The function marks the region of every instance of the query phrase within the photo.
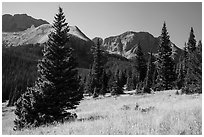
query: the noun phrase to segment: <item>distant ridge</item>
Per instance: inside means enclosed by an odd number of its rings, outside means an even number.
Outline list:
[[[151,34],[148,32],[140,32],[128,31],[116,36],[112,36],[104,39],[103,44],[103,48],[107,51],[112,54],[118,54],[123,56],[129,59],[135,57],[136,54],[135,53],[139,43],[145,55],[148,55],[149,53],[150,52],[157,53],[160,40],[160,37],[155,37]],[[174,55],[179,54],[180,54],[181,50],[181,49],[177,47],[174,43],[171,42],[171,44],[172,50]]]
[[[23,31],[29,28],[33,25],[33,26],[37,27],[43,24],[50,24],[46,21],[41,19],[36,19],[32,17],[27,15],[28,14],[16,14],[12,16],[13,15],[8,14],[4,14],[2,17],[2,31],[5,32],[14,32]]]
[[[32,26],[26,30],[17,32],[10,33],[6,32],[3,32],[3,39],[4,43],[8,46],[15,46],[27,44],[37,44],[37,43],[41,44],[47,42],[48,38],[48,36],[53,29],[51,24],[44,24],[34,28],[36,27]],[[87,42],[92,41],[76,26],[69,26],[69,35],[70,33],[73,37],[77,37],[77,38]]]

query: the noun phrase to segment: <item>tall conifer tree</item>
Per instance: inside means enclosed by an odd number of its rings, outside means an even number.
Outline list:
[[[93,82],[94,91],[93,96],[96,97],[99,95],[102,84],[101,86],[101,78],[103,70],[102,61],[101,56],[102,58],[102,52],[100,48],[100,46],[99,39],[95,47],[94,54],[94,60],[92,70],[93,81],[94,83]]]
[[[157,86],[158,90],[165,90],[172,89],[174,80],[176,76],[174,70],[174,66],[175,64],[171,56],[172,54],[171,42],[170,42],[168,33],[166,27],[166,23],[164,22],[162,30],[161,39],[161,41],[159,47],[159,51],[157,61],[158,76],[157,77]]]
[[[139,41],[138,46],[136,52],[135,51],[136,56],[135,61],[134,59],[135,63],[134,65],[136,69],[139,74],[139,79],[138,80],[139,82],[143,82],[145,78],[147,68],[146,63],[143,52],[142,51],[140,42]]]
[[[199,40],[198,45],[196,49],[197,49],[197,53],[201,55],[202,57],[202,44],[201,40]]]
[[[29,88],[27,92],[20,99],[17,104],[16,113],[18,117],[15,121],[17,128],[32,124],[36,125],[36,123],[40,124],[41,123],[48,123],[64,119],[66,117],[71,117],[71,113],[67,112],[67,110],[76,108],[80,101],[83,97],[83,93],[79,89],[80,85],[79,84],[80,80],[78,78],[77,64],[75,58],[73,57],[71,45],[70,45],[68,36],[69,28],[68,24],[65,21],[65,17],[63,11],[61,7],[59,7],[59,11],[54,18],[55,18],[53,25],[54,30],[49,36],[48,42],[43,51],[43,57],[41,61],[39,61],[38,68],[39,76],[37,81],[35,87]],[[23,112],[18,110],[24,110]],[[32,118],[35,117],[34,121]],[[27,121],[31,118],[32,120]]]
[[[148,61],[147,72],[144,85],[144,91],[142,92],[146,93],[150,93],[151,90],[149,89],[152,87],[153,81],[153,77],[154,67],[152,55],[152,51],[150,54],[150,56]]]
[[[191,52],[195,51],[196,49],[196,42],[194,32],[193,27],[191,27],[190,35],[188,41],[187,46],[188,44],[188,51]]]

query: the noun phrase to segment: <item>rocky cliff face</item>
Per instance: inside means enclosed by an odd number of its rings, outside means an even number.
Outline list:
[[[152,52],[156,52],[158,48],[158,42],[159,42],[157,38],[153,37],[152,35],[147,32],[137,32],[129,31],[120,35],[106,38],[104,41],[103,45],[105,49],[111,53],[114,53],[119,54],[127,58],[131,58],[135,56],[135,52],[137,48],[139,43],[140,43],[141,46],[143,51],[145,54],[151,51],[152,49]]]
[[[6,14],[2,16],[2,31],[5,32],[16,32],[25,30],[29,28],[33,25],[33,26],[37,27],[43,24],[50,24],[46,21],[41,19],[36,19],[32,17],[27,15],[28,14],[17,14],[13,15],[13,16],[9,14]]]
[[[135,52],[138,46],[138,44],[140,44],[143,52],[146,55],[150,52],[156,53],[158,50],[159,40],[160,42],[159,38],[154,37],[154,36],[147,32],[137,32],[129,31],[119,35],[106,38],[105,39],[103,43],[103,48],[110,53],[115,54],[119,54],[129,59],[135,56]],[[180,50],[176,45],[172,43],[172,48],[175,53],[173,54],[178,54],[176,53],[181,51]]]

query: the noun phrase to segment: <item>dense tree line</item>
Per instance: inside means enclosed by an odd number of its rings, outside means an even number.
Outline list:
[[[202,44],[200,40],[198,43],[198,45],[196,45],[196,41],[193,28],[191,28],[190,35],[188,40],[187,45],[185,43],[183,55],[180,60],[178,69],[178,73],[177,84],[179,89],[182,89],[182,93],[190,94],[195,93],[202,93]]]
[[[27,89],[25,88],[32,86],[34,82],[36,79],[37,75],[36,70],[37,72],[37,60],[42,56],[41,53],[42,48],[38,45],[22,45],[24,46],[12,47],[8,47],[10,48],[3,47],[2,50],[2,99],[3,101],[9,99],[9,104],[7,105],[13,105],[20,95],[22,93]]]

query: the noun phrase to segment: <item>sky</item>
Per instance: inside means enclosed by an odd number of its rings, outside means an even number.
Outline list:
[[[2,2],[2,14],[12,14],[10,15],[19,14],[26,14],[35,18],[39,19],[43,19],[49,22],[49,23],[53,23],[54,17],[58,10],[59,5],[62,7],[66,17],[66,21],[72,26],[78,26],[83,33],[91,39],[95,37],[99,37],[104,38],[121,34],[127,31],[133,31],[138,32],[143,31],[148,32],[154,36],[154,37],[158,37],[161,33],[162,27],[165,20],[170,37],[170,40],[174,43],[179,47],[182,48],[189,38],[190,28],[193,27],[197,42],[202,39],[202,3],[200,2],[195,3],[185,2],[177,3],[179,2],[167,2],[163,3],[153,2],[144,2],[146,3],[138,2],[96,2],[75,2],[77,3],[71,2],[58,3],[56,2],[38,2],[34,3],[30,2]]]

